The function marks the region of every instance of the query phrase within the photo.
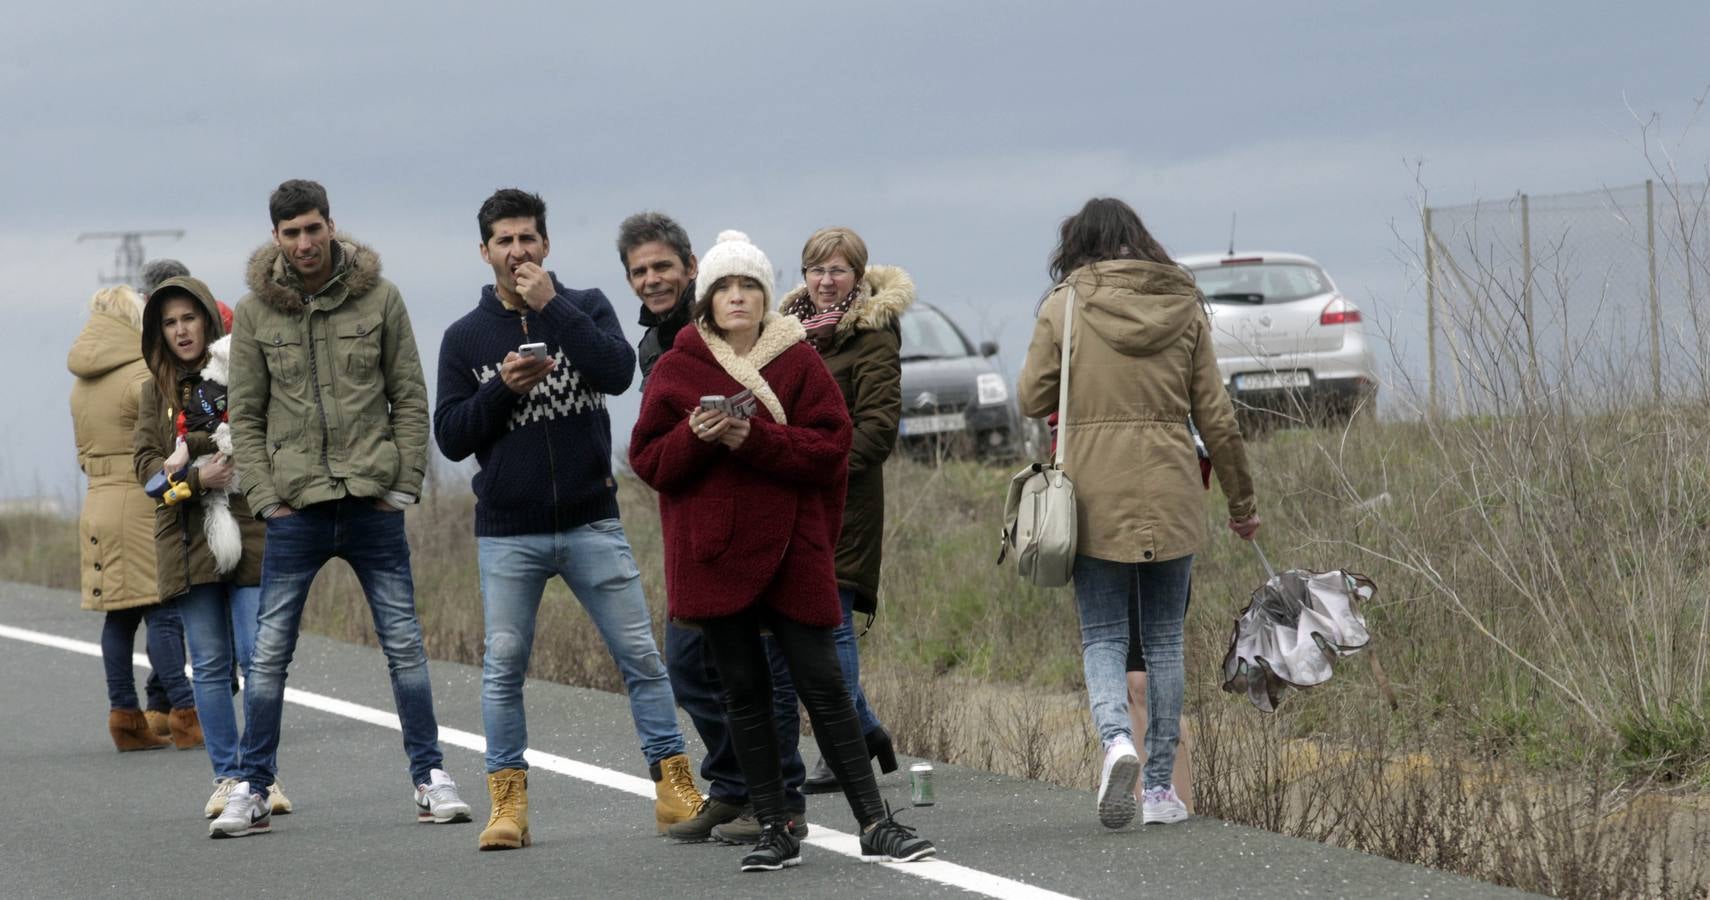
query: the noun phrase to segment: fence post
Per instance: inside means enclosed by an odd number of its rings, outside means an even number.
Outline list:
[[[1662,400],[1660,321],[1660,309],[1656,262],[1654,193],[1654,181],[1648,178],[1645,182],[1647,214],[1647,245],[1648,255],[1651,368],[1654,399],[1659,405]]]
[[[1529,219],[1529,195],[1520,193],[1523,269],[1522,295],[1523,299],[1523,317],[1526,329],[1528,356],[1528,395],[1537,388],[1538,372],[1535,339],[1533,292],[1533,271]]]
[[[1436,347],[1436,304],[1435,277],[1432,226],[1432,209],[1426,205],[1423,209],[1424,262],[1427,315],[1428,393],[1428,417],[1434,418],[1439,414],[1438,397],[1438,365]]]

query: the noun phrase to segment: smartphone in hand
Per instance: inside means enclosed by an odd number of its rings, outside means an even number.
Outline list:
[[[519,356],[529,359],[540,360],[546,360],[548,356],[545,342],[535,342],[521,345],[518,349]]]
[[[700,405],[703,410],[716,411],[720,411],[726,413],[727,415],[731,413],[731,406],[728,399],[721,395],[708,395],[700,397]]]

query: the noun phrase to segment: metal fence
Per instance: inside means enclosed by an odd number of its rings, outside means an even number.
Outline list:
[[[1628,187],[1543,196],[1520,194],[1503,201],[1424,209],[1424,217],[1430,408],[1434,413],[1500,412],[1522,402],[1552,401],[1571,406],[1611,399],[1619,402],[1705,391],[1710,385],[1710,309],[1703,303],[1710,279],[1710,185],[1651,181]]]

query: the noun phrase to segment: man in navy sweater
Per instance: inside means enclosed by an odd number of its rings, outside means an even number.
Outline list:
[[[449,327],[441,343],[434,428],[439,448],[454,462],[475,454],[481,466],[473,481],[485,627],[482,702],[492,812],[478,843],[481,850],[516,848],[530,844],[527,798],[526,725],[522,694],[543,587],[554,574],[563,579],[594,621],[624,680],[635,726],[656,787],[655,815],[658,832],[693,816],[702,804],[675,715],[673,692],[656,645],[639,573],[618,514],[606,396],[626,391],[634,377],[635,358],[610,304],[599,290],[569,290],[541,266],[549,251],[544,200],[521,190],[501,189],[478,212],[481,257],[494,271],[494,283],[484,287],[476,308]]]

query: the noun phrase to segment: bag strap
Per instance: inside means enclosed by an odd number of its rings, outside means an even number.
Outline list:
[[[1060,384],[1058,410],[1058,432],[1053,466],[1061,469],[1064,463],[1066,439],[1068,430],[1067,409],[1069,394],[1070,364],[1070,350],[1076,302],[1075,288],[1071,285],[1065,302],[1064,327],[1059,378]]]

